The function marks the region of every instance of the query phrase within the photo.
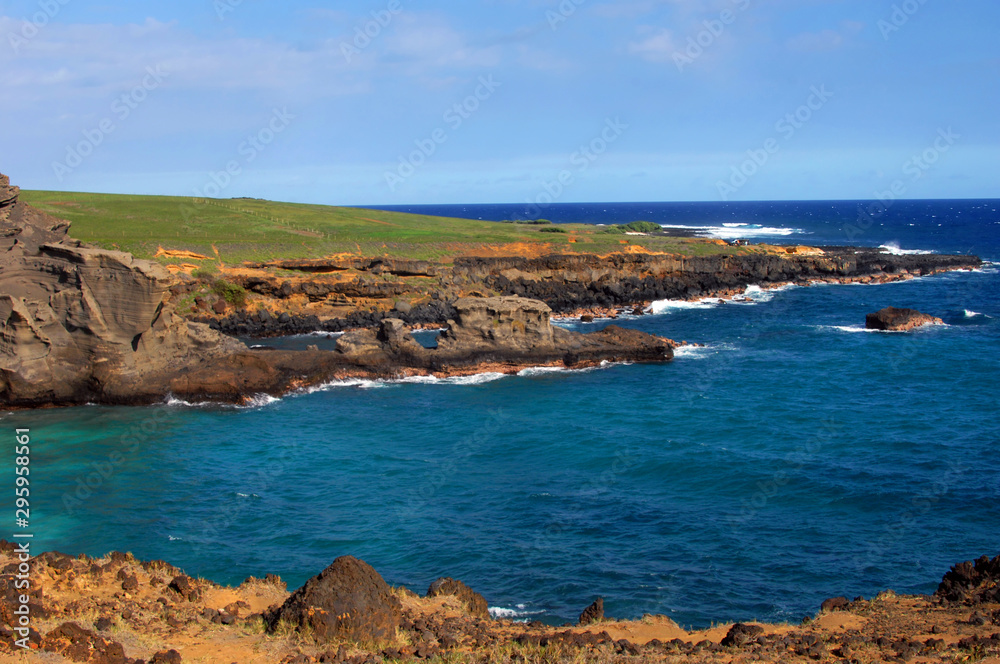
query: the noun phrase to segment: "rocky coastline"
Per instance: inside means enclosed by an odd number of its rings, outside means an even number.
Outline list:
[[[147,405],[175,397],[185,401],[242,403],[262,394],[276,396],[347,378],[389,379],[423,375],[444,377],[496,371],[510,374],[536,366],[583,368],[607,362],[662,362],[672,360],[675,341],[614,326],[584,335],[550,325],[553,315],[618,315],[622,310],[640,314],[653,299],[731,297],[751,286],[824,281],[877,283],[981,266],[976,256],[895,255],[859,248],[758,247],[700,256],[649,253],[634,245],[610,255],[564,254],[531,258],[515,256],[459,256],[449,264],[387,258],[340,257],[224,266],[210,284],[218,294],[209,301],[204,280],[125,253],[89,246],[70,237],[68,223],[25,205],[6,176],[0,176],[0,405],[9,409],[67,406],[87,404]],[[249,348],[235,337],[267,337],[316,331],[345,332],[334,350],[283,351]],[[446,328],[436,349],[424,349],[409,332],[426,327]],[[239,307],[226,298],[235,292],[241,294]]]
[[[550,255],[538,258],[504,257],[459,257],[449,266],[410,261],[363,261],[352,259],[285,261],[250,266],[226,276],[247,290],[259,305],[256,311],[222,305],[212,312],[207,302],[191,311],[191,319],[233,336],[261,338],[315,332],[337,332],[377,326],[383,318],[398,318],[411,327],[444,325],[454,314],[452,302],[466,294],[517,296],[546,302],[556,317],[571,318],[586,316],[609,318],[645,313],[653,301],[742,297],[749,285],[769,289],[790,285],[837,284],[880,284],[981,267],[982,261],[976,256],[927,254],[895,255],[871,248],[832,247],[787,253],[786,248],[764,246],[758,253],[691,257],[633,252],[601,256],[589,254]],[[274,269],[299,271],[308,278],[290,278],[267,271]],[[173,293],[180,298],[197,286],[189,282],[180,284]]]
[[[402,586],[391,587],[373,567],[351,556],[341,557],[293,593],[278,576],[251,577],[235,588],[192,577],[165,561],[139,561],[130,554],[115,552],[99,558],[52,553],[22,557],[17,546],[0,540],[0,662],[15,661],[88,662],[94,664],[266,663],[271,664],[372,664],[419,661],[506,664],[529,662],[569,663],[650,662],[992,662],[1000,655],[1000,556],[959,563],[945,573],[934,595],[907,596],[885,591],[872,598],[831,597],[798,624],[723,623],[701,630],[686,629],[665,616],[648,615],[636,620],[616,620],[605,615],[601,598],[583,610],[577,623],[559,626],[491,618],[486,598],[459,580],[445,577],[433,581],[422,596]],[[26,564],[30,572],[31,588],[17,588],[14,575]],[[18,615],[30,616],[23,627]]]

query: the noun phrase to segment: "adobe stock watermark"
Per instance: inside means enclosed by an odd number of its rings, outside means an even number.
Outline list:
[[[556,10],[546,10],[546,19],[550,27],[553,31],[557,30],[559,26],[571,18],[576,12],[580,6],[584,4],[587,0],[562,0]]]
[[[359,56],[367,48],[372,44],[393,21],[395,17],[403,11],[402,0],[390,0],[383,10],[373,10],[370,14],[372,18],[362,24],[355,26],[354,37],[351,42],[341,41],[340,49],[346,60],[350,64],[355,56]]]
[[[392,192],[424,166],[429,158],[437,152],[438,148],[449,140],[449,131],[456,131],[481,108],[482,103],[490,99],[503,84],[495,80],[492,75],[478,77],[478,85],[472,93],[460,102],[454,104],[443,112],[442,119],[449,129],[437,127],[427,137],[414,140],[416,148],[406,155],[399,155],[396,169],[384,172],[386,183]]]
[[[149,98],[150,93],[158,89],[170,75],[161,64],[154,67],[147,67],[145,74],[138,85],[114,100],[110,106],[111,115],[105,117],[93,127],[82,131],[83,139],[73,145],[67,145],[64,160],[52,162],[53,172],[60,183],[77,168],[103,144],[107,137],[119,127],[118,123],[126,121],[139,106]]]
[[[553,180],[543,180],[542,191],[526,201],[524,215],[515,215],[516,220],[536,219],[541,215],[542,211],[560,198],[567,188],[573,185],[577,177],[587,171],[625,132],[630,127],[618,118],[612,119],[608,118],[599,134],[570,155],[568,163],[575,168],[567,168],[559,172]]]
[[[707,49],[711,48],[727,29],[727,27],[735,23],[740,13],[744,12],[751,6],[751,0],[732,0],[736,9],[725,9],[720,12],[717,18],[707,19],[702,22],[703,29],[696,34],[688,37],[687,44],[682,51],[674,51],[672,58],[679,72],[683,72],[686,67],[692,64],[705,53]]]
[[[892,34],[901,30],[920,10],[929,0],[905,0],[901,4],[893,4],[891,13],[888,19],[880,19],[877,24],[884,40],[888,42]]]
[[[26,17],[22,18],[20,29],[8,33],[8,41],[15,54],[20,56],[20,49],[31,40],[58,15],[63,7],[69,4],[72,0],[40,0],[38,4],[39,10],[33,14],[30,18]]]
[[[962,137],[949,127],[945,129],[938,129],[937,135],[931,144],[918,154],[913,155],[902,164],[901,171],[908,179],[897,178],[890,185],[888,189],[875,191],[872,203],[858,205],[858,218],[856,223],[846,224],[843,229],[848,240],[852,241],[862,235],[893,207],[896,201],[905,197],[911,184],[919,180],[938,163],[941,159],[957,142]]]
[[[235,11],[237,7],[243,4],[244,0],[213,0],[213,6],[220,21],[225,20],[226,15]]]
[[[744,186],[769,162],[771,158],[781,150],[783,144],[791,140],[826,104],[835,95],[824,86],[812,86],[806,102],[793,111],[788,113],[774,125],[774,130],[778,134],[765,140],[761,148],[747,150],[747,159],[740,164],[731,166],[731,173],[728,180],[719,180],[716,184],[717,190],[722,200],[727,201]]]
[[[233,159],[227,162],[222,170],[210,172],[206,181],[202,186],[194,188],[194,195],[196,199],[218,198],[232,183],[234,179],[242,175],[245,166],[252,164],[290,125],[296,116],[288,111],[287,107],[273,109],[270,117],[261,129],[249,135],[237,146],[236,151],[243,160]],[[195,202],[191,204],[185,203],[180,206],[181,217],[188,222],[196,212],[198,208],[208,204]]]

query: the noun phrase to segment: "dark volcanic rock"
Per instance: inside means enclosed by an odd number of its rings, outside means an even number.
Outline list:
[[[123,646],[119,643],[105,639],[92,631],[84,629],[76,623],[68,622],[63,624],[46,634],[42,642],[42,650],[58,653],[75,662],[88,662],[94,664],[127,664]]]
[[[761,626],[741,623],[736,623],[730,629],[726,636],[721,642],[722,646],[741,646],[754,639],[765,631]]]
[[[311,632],[319,641],[341,638],[353,641],[389,639],[393,637],[401,619],[401,605],[381,576],[369,565],[351,556],[344,556],[334,561],[329,567],[298,590],[268,619],[269,630],[273,631],[283,622]]]
[[[955,565],[944,576],[935,594],[951,602],[962,602],[973,605],[983,603],[1000,602],[1000,555],[992,559],[985,555],[974,561],[966,561]]]
[[[461,600],[471,615],[480,618],[489,618],[488,605],[484,597],[474,591],[461,581],[446,577],[438,579],[432,583],[427,592],[427,597],[434,597],[444,595],[452,595]]]
[[[850,603],[846,597],[838,597],[825,600],[821,605],[821,611],[836,611],[845,609]]]
[[[582,612],[577,623],[581,626],[589,625],[594,623],[598,623],[604,619],[604,602],[603,598],[599,597]]]
[[[943,324],[943,320],[922,313],[916,310],[887,307],[877,312],[868,314],[866,318],[866,328],[883,331],[907,331],[928,324]]]

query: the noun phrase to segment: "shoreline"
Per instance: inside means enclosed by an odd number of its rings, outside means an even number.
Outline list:
[[[701,629],[685,629],[665,615],[646,615],[636,620],[618,620],[604,615],[602,599],[582,610],[579,623],[556,626],[491,616],[485,597],[452,578],[437,579],[422,596],[402,586],[389,587],[375,569],[349,556],[343,556],[293,594],[278,576],[250,577],[238,586],[224,586],[190,576],[165,561],[144,562],[117,551],[98,558],[49,552],[30,557],[29,623],[23,643],[29,649],[101,664],[160,664],[198,661],[207,664],[296,663],[327,662],[350,664],[421,660],[506,664],[514,661],[579,662],[717,662],[721,663],[844,661],[885,662],[966,661],[1000,655],[1000,556],[959,563],[944,575],[934,595],[898,595],[887,589],[871,599],[832,597],[799,623],[723,622]],[[18,633],[0,627],[0,662],[16,661]],[[0,540],[0,567],[19,564],[15,545]],[[352,620],[326,611],[335,605],[355,614]],[[8,597],[14,588],[6,577],[0,587]],[[0,607],[0,612],[9,612],[12,603]]]

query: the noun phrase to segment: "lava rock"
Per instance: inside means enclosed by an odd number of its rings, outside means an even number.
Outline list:
[[[335,560],[330,566],[290,596],[280,608],[269,616],[268,629],[273,633],[283,622],[311,632],[317,640],[345,639],[351,641],[369,641],[393,638],[401,619],[401,605],[384,580],[371,566],[351,556],[345,556]]]
[[[720,643],[724,646],[741,646],[753,640],[764,632],[763,627],[756,625],[752,625],[741,623],[736,623],[730,629],[727,634]]]
[[[850,603],[847,597],[841,596],[825,600],[821,605],[821,611],[828,612],[843,610],[847,608]]]
[[[578,621],[578,625],[583,626],[601,622],[604,618],[604,602],[603,598],[599,597],[582,612]]]
[[[442,577],[433,582],[427,592],[426,597],[434,597],[444,595],[452,595],[462,601],[470,615],[479,618],[489,618],[488,604],[484,597],[470,588],[462,582],[448,577]]]
[[[944,324],[941,319],[927,315],[913,309],[888,307],[866,316],[866,329],[886,331],[908,331],[927,324]]]

